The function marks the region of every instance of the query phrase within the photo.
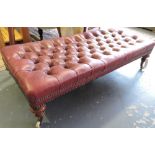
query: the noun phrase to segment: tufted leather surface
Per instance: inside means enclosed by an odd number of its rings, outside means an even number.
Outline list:
[[[28,98],[32,106],[38,106],[41,104],[53,99],[70,91],[92,80],[97,78],[118,68],[151,52],[155,44],[152,40],[141,40],[138,36],[130,34],[126,34],[123,30],[111,29],[106,29],[104,30],[95,30],[86,32],[82,34],[75,35],[71,37],[60,38],[52,40],[44,40],[39,42],[29,43],[18,45],[10,46],[3,48],[2,53],[3,58],[8,68],[19,84],[22,89],[24,93]]]

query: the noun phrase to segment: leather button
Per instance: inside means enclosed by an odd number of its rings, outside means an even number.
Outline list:
[[[99,46],[103,46],[105,44],[103,42],[99,42],[98,44]]]
[[[132,38],[136,40],[138,37],[137,35],[133,35]]]
[[[113,47],[115,46],[111,43],[110,42],[109,47]]]
[[[42,53],[41,51],[42,55],[46,55],[50,57],[54,56],[53,55],[51,51],[46,49],[44,49],[43,51],[42,49]]]
[[[101,41],[101,38],[96,38],[97,43],[98,42]]]
[[[112,42],[109,38],[108,40],[107,38],[106,43],[111,43]]]
[[[102,54],[96,53],[95,52],[92,56],[92,58],[99,59],[103,58],[102,57]]]
[[[135,42],[139,43],[142,43],[143,41],[144,40],[140,39]]]
[[[54,46],[52,42],[53,41],[46,40],[42,40],[44,41],[41,41],[40,45],[41,43],[41,47],[44,47],[44,49],[50,49],[54,48]]]
[[[129,45],[134,45],[134,42],[129,42]]]
[[[104,38],[107,39],[108,37],[108,35],[105,35]]]
[[[118,30],[118,34],[120,34],[120,36],[123,32],[123,30]]]
[[[104,51],[103,54],[106,55],[111,55],[111,52],[107,51]]]
[[[66,44],[70,44],[73,43],[72,39],[68,37],[67,36],[64,40],[64,41]]]
[[[38,58],[38,62],[46,63],[50,65],[51,65],[51,61],[50,57],[46,56],[41,56]]]
[[[63,59],[59,58],[60,59],[51,59],[51,61],[50,65],[54,66],[58,65],[63,66],[65,65],[65,61]]]
[[[74,37],[77,42],[82,42],[83,40],[83,38],[81,36],[77,35],[74,36]]]
[[[100,31],[102,35],[104,35],[108,33],[104,30],[102,30]]]
[[[84,46],[83,47],[79,47],[78,50],[78,52],[87,51],[88,51],[88,48]]]
[[[73,55],[72,56],[70,55],[66,57],[66,61],[73,61],[78,62],[79,60],[77,56]]]
[[[116,37],[116,34],[114,33],[112,33],[112,37]]]
[[[54,41],[53,39],[53,44],[55,47],[59,46],[63,46],[65,44],[60,40],[62,39],[55,39]]]
[[[125,38],[124,41],[126,42],[128,42],[132,39],[128,38]]]
[[[88,47],[89,49],[93,49],[95,47],[93,45],[89,45]]]
[[[59,58],[64,59],[65,59],[65,55],[61,53],[54,53],[52,57],[52,59],[61,59]]]
[[[109,28],[108,31],[112,33],[113,32],[116,30],[112,28]]]
[[[122,34],[121,37],[124,38],[127,36],[124,34]]]
[[[121,45],[121,42],[119,41],[116,43],[119,45]]]
[[[92,54],[96,52],[96,51],[97,50],[93,49],[91,50],[90,51],[91,55]]]
[[[42,70],[42,71],[47,73],[50,69],[49,65],[44,63],[39,63],[35,65],[35,70]]]
[[[34,62],[36,62],[38,60],[38,56],[33,52],[28,52],[27,54],[26,52],[23,58],[25,59],[29,59],[33,61]]]
[[[96,37],[98,37],[100,35],[97,31],[93,31],[92,34]]]
[[[93,38],[93,35],[89,32],[85,32],[84,35],[85,39],[89,39]]]
[[[77,45],[77,47],[83,46],[87,46],[88,43],[89,41],[87,41],[87,45],[84,41],[83,43],[81,42],[79,42],[75,45]],[[91,42],[92,41],[90,41],[90,42]]]
[[[24,48],[25,52],[33,52],[33,51],[29,46],[25,46]]]
[[[116,51],[120,51],[120,49],[116,47],[115,47],[111,50]]]
[[[105,46],[101,46],[100,49],[101,50],[105,50],[106,49]]]
[[[54,47],[53,53],[65,53],[66,52],[62,46],[59,47],[58,45],[55,49]]]
[[[125,45],[121,45],[122,48],[127,48],[127,46]]]

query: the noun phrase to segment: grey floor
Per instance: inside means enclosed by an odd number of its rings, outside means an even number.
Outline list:
[[[46,118],[43,122],[42,127],[59,127],[63,128],[67,127],[71,128],[76,127],[82,128],[95,127],[100,128],[105,127],[116,128],[116,127],[120,128],[151,127],[155,127],[155,81],[154,83],[155,75],[155,49],[150,58],[148,66],[145,72],[140,72],[139,69],[140,60],[137,60],[115,71],[100,78],[61,97],[50,103],[47,103]],[[5,71],[0,72],[0,127],[22,127],[29,128],[35,126],[36,119],[33,115],[29,110],[28,102],[16,83],[6,70]],[[130,29],[150,38],[155,38],[155,34],[151,32],[144,30],[136,28],[130,28]]]

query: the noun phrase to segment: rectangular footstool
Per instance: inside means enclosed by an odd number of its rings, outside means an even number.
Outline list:
[[[155,44],[154,40],[142,39],[136,35],[124,32],[124,30],[112,29],[111,27],[110,29],[98,30],[94,30],[79,34],[69,37],[63,37],[51,40],[45,40],[37,42],[8,46],[2,49],[2,56],[5,63],[8,69],[15,79],[19,85],[21,89],[29,101],[32,111],[38,118],[40,124],[41,120],[42,122],[43,114],[46,108],[45,104],[49,101],[53,100],[58,97],[93,80],[110,72],[139,58],[142,58],[141,65],[141,69],[143,69],[147,63],[148,58]]]

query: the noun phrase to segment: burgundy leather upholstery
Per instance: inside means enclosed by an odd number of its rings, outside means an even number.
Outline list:
[[[14,76],[18,83],[29,100],[32,106],[38,106],[41,104],[54,99],[57,97],[66,93],[69,91],[87,83],[92,80],[97,78],[118,68],[132,61],[150,53],[153,48],[155,44],[152,40],[141,40],[138,36],[134,35],[126,34],[123,30],[109,29],[104,30],[95,30],[86,32],[82,34],[75,35],[71,37],[67,37],[50,40],[44,40],[39,42],[29,43],[5,47],[2,51],[2,55],[5,62],[12,75]]]

